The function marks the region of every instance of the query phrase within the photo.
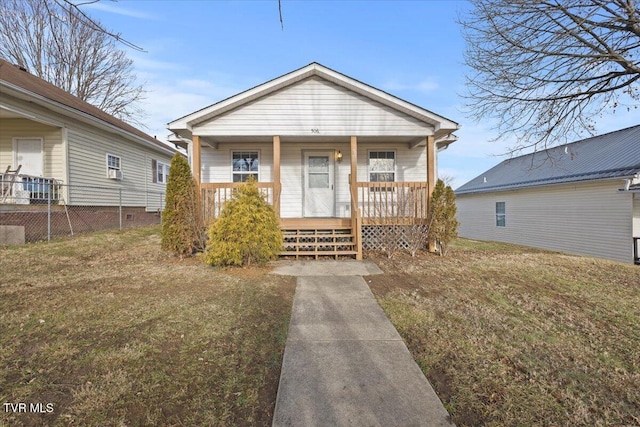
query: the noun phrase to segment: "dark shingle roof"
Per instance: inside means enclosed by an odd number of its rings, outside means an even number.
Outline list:
[[[175,151],[170,147],[136,128],[69,93],[42,79],[0,58],[0,80],[4,81],[10,84],[54,102],[91,116],[124,131],[134,135],[160,147],[166,150]]]
[[[568,144],[506,160],[458,188],[456,194],[463,194],[516,189],[525,187],[600,179],[628,177],[640,172],[640,125],[578,141]]]

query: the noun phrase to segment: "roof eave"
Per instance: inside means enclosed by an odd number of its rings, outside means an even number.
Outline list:
[[[586,176],[583,178],[568,180],[557,179],[559,180],[547,180],[540,182],[527,182],[515,184],[507,184],[484,188],[477,188],[468,190],[460,189],[455,190],[456,195],[482,194],[487,193],[507,191],[512,191],[546,186],[581,183],[592,181],[619,181],[631,179],[640,174],[640,170],[615,176],[607,176],[596,178]]]
[[[84,123],[90,124],[104,130],[116,133],[126,138],[142,144],[158,151],[162,151],[172,155],[176,152],[169,147],[162,147],[160,141],[156,144],[139,136],[119,128],[98,118],[45,97],[3,80],[0,80],[0,86],[23,96],[17,96],[20,98],[26,97],[31,101],[41,106],[74,118]]]

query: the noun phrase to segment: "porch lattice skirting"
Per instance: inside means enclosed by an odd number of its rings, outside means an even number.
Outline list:
[[[329,257],[337,259],[341,257],[354,257],[357,253],[354,233],[351,228],[343,228],[319,229],[283,229],[284,241],[284,251],[279,254],[283,257],[308,258],[322,258]],[[388,248],[391,243],[398,249],[406,249],[410,247],[409,241],[410,237],[407,233],[408,227],[400,225],[363,225],[362,230],[362,249],[367,250],[380,251]]]
[[[371,250],[376,251],[385,250],[388,244],[388,239],[392,238],[399,249],[407,249],[409,246],[405,228],[401,226],[383,225],[362,225],[362,246],[363,250]]]

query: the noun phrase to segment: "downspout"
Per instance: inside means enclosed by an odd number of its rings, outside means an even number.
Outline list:
[[[631,177],[625,179],[625,183],[624,188],[622,191],[629,191],[631,186],[633,182],[639,179],[640,179],[640,173],[639,173],[637,174],[636,174]]]

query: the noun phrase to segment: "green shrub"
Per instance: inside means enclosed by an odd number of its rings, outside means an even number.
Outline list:
[[[456,218],[457,209],[455,202],[455,195],[453,190],[449,185],[445,185],[443,181],[439,179],[433,191],[429,207],[429,228],[428,232],[429,240],[435,242],[439,248],[439,252],[442,256],[446,255],[448,248],[450,242],[458,236],[457,232],[459,224]]]
[[[191,255],[196,251],[204,249],[205,237],[199,195],[196,181],[192,176],[189,165],[185,157],[176,152],[172,159],[166,188],[165,207],[162,216],[162,248],[181,257]]]
[[[220,266],[225,265],[248,265],[252,263],[261,264],[275,258],[282,249],[283,238],[275,212],[272,206],[268,204],[262,196],[254,180],[250,179],[238,189],[231,199],[224,204],[220,217],[211,224],[208,233],[209,239],[204,259],[207,264]]]

